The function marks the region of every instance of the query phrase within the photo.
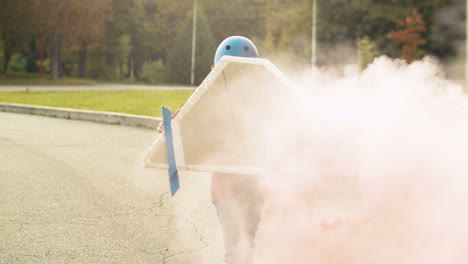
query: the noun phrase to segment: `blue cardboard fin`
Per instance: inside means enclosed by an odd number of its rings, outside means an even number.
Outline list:
[[[164,107],[162,107],[163,120],[165,136],[166,140],[167,156],[169,168],[168,172],[169,172],[170,187],[172,197],[180,187],[179,179],[176,162],[174,149],[172,129],[171,124],[172,118],[172,114],[170,110]]]

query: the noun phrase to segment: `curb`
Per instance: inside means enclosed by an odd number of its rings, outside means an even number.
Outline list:
[[[61,108],[42,106],[25,105],[8,103],[0,103],[0,112],[10,112],[15,113],[36,115],[59,118],[77,120],[88,121],[107,124],[130,126],[151,129],[156,129],[159,124],[162,120],[162,118],[135,115],[118,113],[83,110],[78,110],[65,108]]]

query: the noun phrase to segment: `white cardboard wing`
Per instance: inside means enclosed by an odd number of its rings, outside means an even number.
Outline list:
[[[220,172],[251,173],[258,172],[265,161],[264,154],[268,147],[263,139],[267,127],[266,122],[272,122],[272,117],[276,111],[281,111],[280,106],[281,98],[284,94],[289,92],[292,85],[288,78],[266,59],[224,56],[217,64],[180,110],[176,117],[172,120],[173,144],[178,169],[209,172],[216,171]],[[145,165],[149,168],[168,168],[166,141],[165,135],[161,134],[153,144],[145,157]]]

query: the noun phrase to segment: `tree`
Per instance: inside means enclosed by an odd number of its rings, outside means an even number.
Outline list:
[[[403,20],[398,21],[399,26],[403,27],[403,29],[389,34],[388,37],[393,40],[399,43],[402,43],[402,58],[406,60],[409,63],[416,59],[416,53],[419,46],[426,44],[426,40],[422,39],[421,33],[427,31],[426,24],[421,14],[418,13],[417,9],[413,9],[412,15]]]
[[[129,56],[132,50],[131,41],[131,36],[127,34],[123,34],[118,40],[115,49],[116,58],[118,62],[119,66],[119,75],[122,79],[124,75],[124,74],[127,70],[126,66],[128,61]]]
[[[25,10],[28,15],[28,19],[23,19],[22,24],[30,28],[33,34],[41,39],[47,38],[50,50],[50,59],[52,78],[56,79],[60,77],[62,68],[61,55],[61,46],[65,41],[68,47],[73,46],[80,46],[79,59],[79,76],[84,77],[86,73],[87,45],[99,37],[105,21],[109,18],[108,11],[111,0],[107,0],[93,1],[89,0],[73,1],[51,0],[23,0],[21,10]],[[41,54],[44,52],[41,48]]]
[[[79,56],[78,77],[85,78],[87,74],[87,48],[89,44],[97,40],[102,34],[105,23],[110,20],[110,12],[111,0],[101,0],[97,1],[91,0],[82,0],[78,1],[70,1],[71,5],[69,11],[66,15],[69,16],[68,20],[73,21],[67,28],[67,32],[72,34],[79,44]]]
[[[374,43],[367,36],[358,41],[358,48],[359,66],[361,70],[365,69],[375,58],[378,54],[378,51],[377,51]]]
[[[111,78],[140,77],[142,65],[162,60],[163,65],[170,66],[170,59],[176,55],[176,45],[180,45],[181,31],[186,31],[185,37],[191,37],[191,29],[186,20],[186,14],[192,10],[194,0],[81,0],[2,0],[0,11],[0,34],[3,55],[0,70],[5,71],[12,55],[20,52],[49,60],[53,78],[59,78],[66,62],[70,73],[85,77],[88,71],[86,65],[93,66],[92,76]],[[465,17],[463,5],[460,0],[317,0],[319,10],[317,14],[319,65],[341,63],[350,54],[355,58],[359,40],[366,38],[374,45],[376,52],[393,57],[400,56],[400,43],[388,40],[388,33],[400,30],[395,21],[404,19],[414,7],[419,10],[428,30],[419,34],[426,44],[417,46],[420,54],[433,54],[443,58],[456,53],[453,42],[464,41],[464,28],[447,24],[446,10],[440,8],[456,3],[458,16],[462,21]],[[311,48],[311,0],[233,0],[229,1],[207,0],[198,0],[199,5],[204,7],[207,27],[210,29],[214,45],[205,58],[211,61],[217,45],[228,36],[241,35],[248,37],[257,45],[261,56],[272,58],[277,57],[299,65],[309,64]],[[37,50],[25,52],[32,39],[42,56],[37,56]],[[130,54],[121,53],[123,46],[131,47]],[[130,42],[122,46],[124,35],[129,36]],[[341,54],[339,45],[349,47]],[[184,49],[190,59],[191,47]],[[99,70],[97,65],[105,65],[105,70]],[[42,38],[44,45],[37,45]]]
[[[119,45],[118,41],[121,36],[125,34],[130,35],[130,45],[132,48],[127,62],[129,66],[130,77],[138,76],[141,68],[148,55],[148,35],[146,31],[149,28],[157,26],[155,25],[150,26],[146,23],[147,16],[145,8],[152,0],[134,0],[130,1],[126,0],[112,0],[112,15],[113,19],[112,23],[108,23],[106,30],[106,34],[104,43],[113,51],[115,57],[119,57],[118,51],[114,48]],[[112,66],[120,70],[120,65],[117,60]]]
[[[367,36],[376,44],[377,48],[381,54],[385,54],[392,57],[398,57],[400,54],[400,48],[397,42],[392,42],[388,41],[388,33],[392,32],[398,29],[398,24],[394,22],[403,19],[415,8],[421,12],[422,17],[426,23],[426,26],[430,31],[421,32],[421,37],[427,41],[426,45],[419,48],[420,54],[433,54],[437,47],[433,45],[431,35],[440,33],[433,31],[435,12],[444,6],[451,5],[452,0],[407,0],[403,1],[385,0],[351,0],[352,9],[362,14],[362,22],[358,23],[356,29],[359,38]],[[439,53],[440,56],[445,56],[447,55]],[[445,45],[450,45],[450,43],[445,43]]]
[[[466,5],[466,1],[450,0],[448,5],[441,6],[441,7],[434,11],[432,25],[428,24],[428,30],[426,35],[429,35],[427,40],[428,42],[426,46],[434,56],[444,59],[453,59],[464,45],[466,32],[465,23],[462,23],[467,17],[465,5]]]
[[[209,0],[198,0],[203,5],[213,36],[213,38],[216,44],[220,43],[226,38],[233,35],[241,35],[250,39],[255,43],[257,43],[264,39],[266,32],[267,32],[266,19],[268,15],[268,1],[262,0],[233,0],[229,1]]]
[[[173,47],[170,52],[168,58],[168,67],[171,81],[179,83],[190,83],[191,59],[192,28],[193,12],[189,11],[187,14],[185,21],[181,29],[178,33]],[[200,83],[206,76],[210,72],[210,68],[213,63],[213,60],[216,46],[206,17],[201,7],[198,8],[197,33],[196,45],[197,43],[196,61],[195,82]]]
[[[0,37],[2,42],[3,60],[3,64],[1,68],[1,72],[6,72],[9,63],[13,53],[21,49],[21,46],[27,45],[28,41],[27,42],[29,30],[27,22],[30,22],[30,14],[28,13],[29,9],[23,7],[21,1],[9,0],[2,0],[2,7],[0,10]]]
[[[65,33],[67,33],[67,29],[73,21],[69,20],[69,14],[71,6],[71,1],[51,0],[31,0],[31,4],[28,8],[33,11],[33,17],[37,24],[34,27],[39,35],[48,35],[49,42],[50,46],[49,47],[51,75],[53,80],[61,77],[61,45],[64,38],[70,36]]]
[[[147,27],[148,31],[154,33],[148,35],[152,37],[150,46],[152,53],[151,61],[159,59],[167,60],[170,52],[178,35],[174,32],[179,32],[185,21],[186,15],[193,7],[193,0],[180,0],[176,1],[170,0],[159,0],[155,2],[154,24],[148,22]]]
[[[267,31],[263,42],[260,42],[259,49],[266,48],[267,56],[274,59],[280,57],[279,61],[283,62],[288,61],[293,61],[298,64],[310,61],[310,42],[311,22],[310,12],[311,8],[310,1],[298,0],[292,0],[287,2],[279,1],[270,2],[267,8],[267,14],[265,18],[266,28]],[[291,24],[291,18],[294,18],[294,22]],[[269,50],[274,51],[269,53]]]

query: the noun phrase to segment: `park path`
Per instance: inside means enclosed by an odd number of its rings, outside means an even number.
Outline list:
[[[193,90],[197,87],[187,86],[182,86],[146,85],[124,84],[106,84],[84,85],[26,85],[23,84],[19,85],[0,85],[0,91],[36,91],[59,90]]]
[[[8,113],[0,113],[0,263],[190,263],[221,263],[223,251],[219,226],[209,195],[210,176],[202,173],[181,173],[181,189],[174,198],[169,196],[166,170],[144,169],[143,156],[158,134],[152,130]]]

